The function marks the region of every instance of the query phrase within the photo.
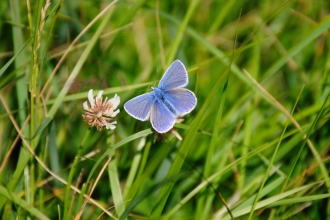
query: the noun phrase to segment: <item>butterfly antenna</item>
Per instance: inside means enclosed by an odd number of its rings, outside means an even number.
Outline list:
[[[228,206],[226,201],[223,197],[220,192],[216,190],[216,189],[211,182],[207,180],[207,179],[202,173],[197,170],[196,166],[192,163],[185,157],[183,156],[179,150],[175,150],[178,155],[190,166],[191,166],[194,171],[206,182],[207,182],[207,186],[211,186],[210,187],[214,192],[218,196],[225,207],[231,218],[232,219],[234,219],[234,217],[231,211]]]

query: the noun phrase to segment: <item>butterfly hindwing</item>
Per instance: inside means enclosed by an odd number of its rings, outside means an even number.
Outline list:
[[[128,114],[129,114],[133,117],[139,120],[144,121],[148,120],[150,115],[150,111],[155,101],[155,96],[154,98],[153,92],[151,92],[136,97],[128,101],[124,104],[124,108]]]
[[[159,88],[165,91],[171,90],[171,89],[183,87],[187,85],[188,83],[188,75],[185,67],[181,61],[177,60],[175,60],[166,71],[164,75],[160,81],[158,87]]]
[[[183,88],[176,88],[178,89],[173,89],[166,92],[165,91],[164,98],[164,102],[167,104],[171,105],[172,109],[174,109],[176,116],[182,116],[192,111],[195,107],[197,103],[197,99],[193,92],[187,89]]]
[[[156,101],[153,105],[151,109],[150,116],[150,120],[153,128],[159,133],[164,133],[168,131],[172,128],[173,128],[176,118],[175,116],[162,102]]]

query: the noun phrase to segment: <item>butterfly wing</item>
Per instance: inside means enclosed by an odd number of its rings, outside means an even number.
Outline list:
[[[164,99],[165,105],[170,105],[175,112],[176,116],[182,116],[186,114],[191,112],[195,107],[197,103],[197,99],[194,93],[191,91],[187,89],[183,88],[176,88],[178,89],[173,89],[165,92],[164,95]]]
[[[124,104],[124,108],[126,112],[134,118],[139,120],[144,121],[148,120],[150,115],[150,111],[155,101],[155,96],[154,98],[153,92],[151,92],[136,97],[128,101]]]
[[[181,61],[177,60],[175,60],[169,67],[166,71],[164,75],[160,81],[158,87],[159,88],[165,91],[176,88],[178,88],[186,86],[188,83],[188,74],[185,67]]]
[[[174,114],[161,102],[159,101],[155,101],[154,106],[153,104],[151,108],[150,119],[151,123],[153,128],[159,133],[164,133],[170,130],[174,126],[176,118]]]

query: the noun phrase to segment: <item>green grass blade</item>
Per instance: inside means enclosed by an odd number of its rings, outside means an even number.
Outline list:
[[[263,82],[270,78],[277,71],[291,58],[295,55],[299,53],[302,49],[318,37],[330,28],[330,16],[328,16],[323,19],[323,21],[308,33],[294,46],[288,51],[286,55],[283,56],[268,69],[265,73],[266,78],[263,81]]]
[[[278,143],[273,153],[271,160],[267,169],[260,187],[258,191],[251,209],[251,211],[249,215],[249,220],[252,219],[254,212],[254,210],[256,206],[262,191],[267,179],[274,161],[277,153],[282,141],[289,123],[287,123],[283,130]],[[300,99],[304,86],[303,87],[300,92],[292,109],[291,114],[292,115],[298,103],[299,98]]]
[[[316,117],[313,121],[313,123],[310,127],[308,132],[305,138],[304,137],[304,142],[302,143],[300,148],[292,164],[288,175],[282,187],[281,193],[282,192],[283,192],[287,185],[295,168],[296,168],[297,163],[300,158],[302,152],[305,146],[309,140],[309,137],[312,133],[315,126],[318,122],[322,114],[323,114],[324,108],[326,105],[327,101],[330,96],[330,91],[329,93],[323,104]],[[330,183],[329,179],[328,172],[324,164],[315,148],[313,148],[314,150],[313,149],[314,158],[316,155],[316,158],[319,164],[321,172],[323,175],[326,182],[325,181],[329,192],[330,190],[330,186],[329,188]]]
[[[193,143],[196,136],[198,130],[203,120],[205,113],[208,109],[211,102],[216,93],[219,88],[223,78],[218,78],[211,90],[208,97],[203,104],[195,119],[191,124],[186,137],[178,150],[181,153],[176,155],[174,161],[170,170],[167,177],[169,178],[174,175],[177,175],[180,171],[181,167],[190,148]],[[161,191],[155,204],[155,206],[152,212],[152,217],[159,217],[161,214],[166,203],[168,197],[174,184],[175,183],[171,183],[164,186]]]
[[[158,150],[155,154],[149,162],[148,160],[148,165],[144,171],[144,167],[146,164],[147,158],[149,154],[150,149],[152,145],[151,141],[149,140],[147,144],[146,149],[144,153],[140,168],[138,175],[138,176],[134,182],[134,183],[130,189],[129,192],[125,198],[125,200],[131,200],[135,197],[143,183],[154,173],[157,168],[165,158],[171,151],[173,151],[174,146],[170,144],[166,145]]]
[[[285,179],[285,177],[280,177],[270,183],[262,189],[261,194],[260,192],[260,197],[263,197],[267,195],[271,192],[276,189],[282,184]],[[242,209],[247,207],[253,205],[256,197],[257,195],[255,194],[241,204],[234,209],[233,212],[237,211],[238,210],[242,210]]]
[[[120,184],[120,179],[117,167],[117,163],[116,154],[115,150],[112,150],[109,154],[109,158],[111,158],[111,160],[109,163],[107,168],[109,177],[110,187],[114,204],[116,212],[118,216],[121,216],[125,209],[125,205],[123,201],[122,190]],[[112,144],[111,137],[111,132],[108,132],[107,143],[109,149]]]
[[[166,214],[164,218],[167,219],[171,218],[184,204],[194,196],[204,187],[209,183],[208,181],[210,181],[222,173],[218,173],[215,175],[213,175],[206,181],[205,181],[199,185],[186,196],[172,209]],[[262,196],[265,195],[266,195],[277,187],[284,181],[284,177],[281,177],[279,178],[268,185],[264,188],[262,192]],[[254,195],[246,201],[236,208],[236,209],[240,209],[245,207],[253,203],[253,199],[254,200],[256,195]]]
[[[0,90],[1,90],[6,87],[6,86],[12,82],[13,82],[22,78],[26,75],[25,74],[20,72],[21,73],[17,74],[14,72],[11,73],[0,79]]]
[[[102,154],[96,162],[90,172],[86,182],[89,183],[95,171],[98,166],[103,160],[103,159],[107,157],[111,151],[113,151],[118,148],[131,141],[148,135],[152,133],[151,129],[147,129],[142,131],[127,137],[117,143],[109,149]]]
[[[12,175],[9,181],[7,186],[8,190],[13,191],[15,188],[17,184],[20,179],[23,172],[26,166],[26,165],[30,158],[30,154],[27,149],[23,148],[21,148],[18,160],[19,162],[16,167],[15,171]],[[7,201],[6,199],[2,199],[1,201],[0,199],[0,206],[1,208],[5,205]]]
[[[67,183],[64,198],[64,203],[63,218],[64,220],[73,218],[70,212],[70,205],[72,200],[70,199],[71,195],[71,185],[73,178],[74,175],[77,171],[77,166],[79,161],[80,161],[82,154],[83,147],[85,146],[87,140],[88,140],[91,130],[92,129],[88,129],[85,134],[79,147],[76,155],[72,164],[67,181]]]
[[[80,192],[77,202],[76,209],[75,211],[76,215],[78,214],[80,210],[83,205],[84,195],[86,194],[87,188],[87,184],[85,183],[83,183],[81,189],[81,194]]]
[[[8,190],[2,186],[0,184],[0,195],[11,201],[17,205],[18,206],[24,209],[30,213],[32,215],[40,219],[46,219],[44,220],[51,219],[49,218],[24,200],[19,197],[14,193],[8,192]]]
[[[172,176],[161,181],[153,186],[149,189],[144,192],[132,201],[126,209],[122,216],[120,216],[120,220],[121,220],[125,219],[132,210],[142,201],[147,197],[151,195],[152,193],[153,192],[165,185],[187,176],[185,173],[185,175],[181,174],[177,174],[176,176]]]
[[[151,81],[146,83],[143,83],[131,85],[117,87],[107,88],[109,89],[104,89],[103,95],[107,95],[112,94],[124,92],[132,90],[135,90],[144,87],[152,85]],[[86,99],[87,95],[87,92],[82,92],[80,93],[73,94],[71,95],[67,95],[63,97],[62,102],[64,102],[82,99]],[[47,104],[53,104],[55,103],[55,99],[50,99],[50,100],[45,103]],[[100,90],[94,90],[92,94],[97,95],[99,91]]]
[[[80,57],[80,58],[76,64],[62,89],[54,102],[47,115],[47,117],[52,118],[53,118],[55,114],[62,102],[64,97],[68,91],[72,83],[81,70],[85,62],[90,54],[92,49],[95,45],[99,38],[99,37],[106,26],[110,17],[112,13],[111,9],[110,11],[106,13],[102,21],[102,22],[98,28],[90,41]]]
[[[38,127],[36,132],[32,137],[32,139],[38,136],[48,125],[53,118],[60,105],[62,104],[64,96],[65,96],[71,86],[72,83],[79,73],[88,57],[90,54],[92,49],[95,45],[101,33],[106,26],[108,21],[109,20],[112,13],[111,9],[105,16],[95,33],[77,62],[69,77],[59,94],[55,100],[47,115],[47,117],[43,120],[42,124]]]
[[[12,61],[15,61],[15,67],[19,69],[26,64],[28,59],[24,53],[23,49],[28,43],[24,44],[24,40],[22,28],[18,25],[22,23],[21,20],[20,5],[18,0],[14,0],[10,2],[11,18],[14,24],[17,24],[12,27],[13,37],[12,41],[14,48],[14,54],[19,55]],[[26,91],[27,91],[26,77],[23,77],[16,81],[16,90],[17,96],[15,100],[18,104],[18,120],[20,125],[22,125],[27,116],[26,108],[27,98],[28,95]],[[25,167],[30,158],[28,151],[22,146],[19,156],[20,159],[13,174],[8,183],[8,188],[10,191],[14,191],[16,185],[22,174]],[[8,200],[4,199],[0,201],[0,209],[1,211],[7,201]],[[26,136],[27,132],[27,126],[23,132]],[[16,72],[17,77],[19,77],[19,71]],[[28,41],[29,42],[34,38],[30,37]],[[2,70],[6,70],[7,66]],[[24,74],[26,70],[24,67]]]
[[[129,11],[126,13],[124,18],[120,23],[120,27],[123,27],[129,24],[139,9],[142,7],[146,0],[137,0],[134,5],[130,7]],[[118,42],[119,38],[119,37],[118,33],[111,42],[107,49],[106,48],[106,53],[111,49],[113,45],[114,45]]]
[[[206,186],[216,178],[221,175],[223,175],[230,170],[233,166],[238,165],[243,161],[253,157],[254,156],[266,150],[278,142],[278,139],[276,142],[268,144],[255,150],[250,151],[248,154],[240,158],[238,158],[233,162],[229,164],[222,169],[215,173],[211,176],[205,180],[192,190],[191,191],[188,196],[186,196],[184,200],[181,202],[184,202],[190,199],[198,193],[202,188]],[[280,183],[278,182],[283,182],[283,179],[281,176],[282,179],[277,179],[279,180],[273,182],[269,185],[272,189],[275,185],[276,186]],[[169,214],[171,215],[174,214],[175,210],[173,210],[177,208],[176,206]],[[268,192],[266,191],[270,189],[267,186],[265,190],[264,188],[264,192]],[[251,201],[251,205],[252,203],[254,201]],[[254,197],[250,197],[253,198],[254,200]]]
[[[49,136],[49,155],[52,155],[49,157],[50,163],[50,167],[53,172],[57,174],[59,174],[60,170],[60,165],[59,154],[56,142],[56,131],[55,122],[53,122],[50,127]],[[54,182],[56,186],[59,186],[60,181],[56,180]]]
[[[21,50],[24,48],[24,40],[22,27],[21,27],[17,25],[12,27],[13,37],[14,53],[17,54],[21,53],[20,54],[16,60],[15,58],[15,64],[16,68],[19,68],[27,63],[27,59],[25,55]],[[16,81],[17,102],[18,102],[19,109],[25,109],[26,106],[27,94],[26,95],[27,87],[26,82],[24,78],[20,78],[22,79]],[[19,10],[20,5],[18,0],[11,0],[10,3],[11,17],[14,24],[21,24],[21,17],[20,8]],[[26,117],[26,111],[19,111],[19,123],[22,125]],[[28,42],[32,39],[34,38],[32,37],[31,37]]]
[[[226,16],[231,12],[230,10],[235,3],[235,0],[228,0],[230,1],[224,2],[224,5],[219,12],[217,16],[214,20],[208,32],[208,35],[212,34],[217,31],[222,24]]]
[[[181,42],[182,41],[185,30],[188,24],[188,23],[201,0],[192,0],[187,11],[183,20],[179,27],[178,31],[172,43],[171,49],[170,49],[167,62],[168,65],[173,62],[174,59],[176,55]]]
[[[123,191],[123,197],[126,198],[130,188],[131,188],[135,178],[136,178],[139,168],[140,163],[141,165],[141,169],[143,170],[145,165],[145,156],[144,159],[143,164],[141,164],[142,154],[142,150],[145,148],[146,142],[146,138],[141,138],[140,142],[137,145],[136,149],[136,153],[134,156],[126,182],[125,187]],[[149,153],[148,149],[146,151],[147,155]],[[148,143],[149,146],[147,148],[150,148],[150,144]]]
[[[237,30],[239,22],[239,20],[238,20],[236,28],[236,34],[235,43],[233,47],[233,53],[229,66],[225,81],[223,87],[218,110],[213,128],[213,131],[210,146],[207,153],[204,171],[204,177],[206,177],[210,175],[211,165],[212,158],[213,158],[216,146],[219,142],[218,140],[219,132],[219,127],[223,122],[223,112],[226,99],[227,90],[229,82],[230,71],[230,67],[232,63],[235,56],[235,50],[237,38]],[[198,205],[203,208],[198,209],[204,211],[197,212],[197,218],[209,218],[208,214],[210,211],[209,206],[205,204],[204,198],[202,197],[200,197]],[[217,192],[221,196],[221,200],[229,213],[230,213],[230,211],[225,201],[222,200],[222,198],[221,194]],[[227,157],[225,155],[224,157],[220,159],[224,162],[221,163],[221,169],[225,163]],[[207,197],[207,201],[212,201],[214,196],[215,195],[212,195]],[[211,205],[211,202],[207,203]]]
[[[256,206],[256,210],[265,207],[289,196],[295,193],[299,192],[303,190],[309,189],[313,186],[320,183],[321,182],[317,182],[317,183],[308,184],[298,188],[288,191],[282,193],[264,200],[258,202]],[[252,206],[248,206],[240,210],[234,211],[233,212],[234,217],[236,218],[245,214],[249,213],[251,210]],[[232,219],[228,216],[224,216],[223,219],[226,220]]]
[[[3,74],[8,68],[15,60],[20,54],[24,49],[30,42],[33,38],[34,37],[30,37],[29,39],[24,45],[10,60],[2,67],[1,66],[0,73],[0,78]],[[19,75],[18,77],[20,77]]]
[[[321,194],[309,196],[298,197],[296,198],[284,199],[277,202],[271,203],[273,204],[266,206],[269,207],[273,207],[278,206],[289,205],[297,203],[311,202],[312,201],[319,200],[323,199],[328,198],[330,197],[330,193],[326,193],[328,194]]]
[[[119,217],[124,212],[125,208],[125,204],[124,204],[121,190],[118,172],[116,164],[116,161],[114,157],[112,157],[112,159],[108,166],[108,171],[110,183],[111,190],[114,203],[115,209]]]

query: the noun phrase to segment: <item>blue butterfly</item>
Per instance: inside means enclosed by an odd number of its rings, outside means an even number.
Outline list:
[[[153,128],[159,133],[164,133],[173,128],[177,118],[181,117],[191,112],[195,107],[197,103],[197,98],[193,92],[184,88],[188,83],[188,74],[185,67],[181,61],[175,60],[166,71],[159,83],[158,88],[151,87],[152,92],[147,93],[136,97],[126,102],[124,106],[125,111],[134,118],[143,121],[150,120]]]

